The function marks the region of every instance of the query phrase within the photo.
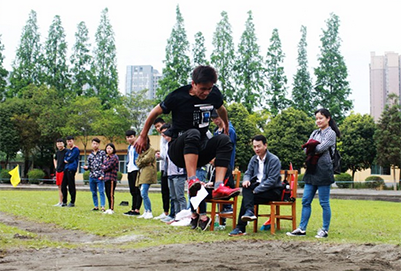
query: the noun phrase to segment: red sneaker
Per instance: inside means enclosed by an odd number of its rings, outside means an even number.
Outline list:
[[[217,188],[218,189],[213,190],[212,195],[213,199],[228,199],[232,197],[238,196],[240,193],[240,188],[235,188],[233,189],[222,184]]]
[[[201,185],[201,184],[198,178],[192,180],[188,180],[188,187],[190,196],[192,197],[196,196],[196,195],[198,191],[199,189],[200,191]]]

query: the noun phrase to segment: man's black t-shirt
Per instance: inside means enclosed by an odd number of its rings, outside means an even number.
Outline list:
[[[198,129],[203,135],[207,133],[211,114],[213,108],[219,109],[223,104],[223,97],[218,88],[215,85],[206,99],[202,100],[195,96],[191,96],[189,92],[192,86],[190,85],[186,85],[175,90],[166,96],[165,100],[160,103],[162,109],[164,114],[172,113],[172,123],[173,137],[177,136],[179,132],[194,128]]]
[[[56,172],[63,172],[64,170],[65,165],[64,161],[64,157],[67,150],[65,147],[62,151],[58,150],[57,151],[54,158],[57,162]]]

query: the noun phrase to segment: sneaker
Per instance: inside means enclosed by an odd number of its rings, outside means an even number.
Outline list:
[[[198,215],[197,213],[195,218],[193,217],[191,217],[191,223],[190,221],[191,229],[196,229],[199,225],[199,213]]]
[[[144,219],[152,219],[153,217],[152,212],[147,212],[144,217]]]
[[[95,207],[91,210],[94,211],[99,211],[99,208],[97,207]]]
[[[104,214],[114,214],[114,211],[110,209],[109,209],[105,211]]]
[[[173,226],[187,226],[191,225],[191,219],[187,218],[184,218],[184,219],[177,221],[172,222],[170,225]]]
[[[236,228],[230,232],[229,235],[230,237],[235,236],[239,236],[246,235],[246,232],[242,232],[239,228]]]
[[[199,226],[202,231],[204,231],[210,226],[211,220],[209,217],[206,217],[206,220],[199,219]]]
[[[130,211],[123,213],[123,215],[128,216],[134,216],[134,211],[130,210]]]
[[[70,202],[67,206],[68,207],[75,207],[75,204]]]
[[[197,192],[198,192],[199,189],[200,191],[201,185],[201,184],[198,178],[192,180],[188,180],[188,188],[190,196],[192,197],[196,196]]]
[[[62,203],[58,203],[52,206],[56,207],[61,207],[62,205]]]
[[[233,208],[224,208],[222,212],[220,213],[223,214],[232,214],[233,212]]]
[[[327,238],[328,236],[328,232],[324,230],[320,229],[315,236],[317,238]]]
[[[159,220],[164,223],[168,223],[174,221],[174,218],[170,216],[166,216],[165,218]]]
[[[257,219],[258,218],[254,215],[253,211],[249,210],[246,210],[245,214],[241,217],[241,220],[244,221],[253,221]]]
[[[164,212],[158,216],[153,218],[153,219],[157,220],[162,219],[167,217],[167,216]]]
[[[146,210],[142,215],[137,216],[137,218],[144,218],[146,214]]]
[[[238,196],[240,193],[240,188],[235,188],[233,189],[226,186],[223,185],[225,184],[221,184],[217,189],[213,190],[212,195],[213,199],[228,199],[232,197]]]
[[[295,230],[291,232],[287,232],[286,235],[289,236],[304,236],[306,235],[306,231],[302,230],[299,228],[295,229]]]

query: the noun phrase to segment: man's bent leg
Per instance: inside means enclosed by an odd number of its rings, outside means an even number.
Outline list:
[[[190,192],[190,196],[195,196],[201,185],[199,181],[196,177],[196,170],[198,162],[198,155],[199,153],[201,136],[199,131],[196,129],[190,129],[185,132],[180,136],[176,139],[170,143],[168,152],[169,156],[173,163],[179,167],[183,167],[186,169],[188,178],[188,188]]]

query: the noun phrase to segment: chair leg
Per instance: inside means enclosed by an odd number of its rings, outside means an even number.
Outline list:
[[[237,203],[234,203],[233,206],[232,222],[232,229],[236,229],[235,228],[237,224]]]
[[[277,230],[278,228],[280,231],[281,227],[281,221],[280,223],[281,219],[280,218],[276,218]],[[276,217],[278,216],[279,217],[281,213],[280,214],[281,209],[280,211],[280,205],[277,205],[276,208]]]
[[[292,225],[294,231],[297,227],[296,222],[296,205],[295,201],[292,205]]]
[[[270,219],[271,225],[270,230],[271,228],[271,234],[274,235],[275,235],[276,219],[276,205],[272,204],[271,203]]]
[[[211,208],[211,218],[210,231],[214,231],[214,225],[216,213],[216,203],[213,202]]]
[[[256,220],[254,222],[254,227],[253,232],[256,233],[258,228],[258,218],[259,212],[258,214],[259,209],[259,205],[255,204],[257,205],[254,205],[254,215],[256,216]],[[239,219],[241,219],[240,217]]]

